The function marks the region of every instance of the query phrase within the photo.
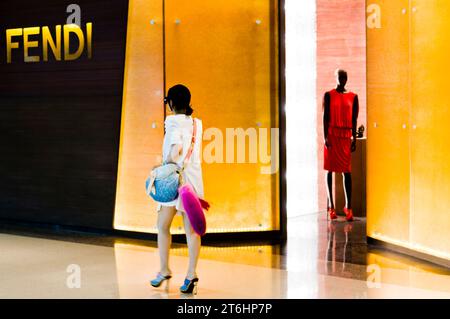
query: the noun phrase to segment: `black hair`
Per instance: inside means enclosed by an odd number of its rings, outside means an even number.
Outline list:
[[[185,111],[185,114],[189,116],[192,115],[193,111],[192,107],[190,104],[191,99],[191,95],[189,90],[185,85],[179,84],[172,87],[168,90],[167,99],[168,101],[172,101],[173,110],[177,112],[181,112]]]

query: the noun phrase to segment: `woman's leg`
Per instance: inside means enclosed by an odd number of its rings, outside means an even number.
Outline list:
[[[160,273],[163,275],[167,275],[171,273],[168,262],[169,258],[169,249],[170,251],[172,237],[170,231],[170,227],[172,223],[174,217],[176,213],[175,207],[171,206],[162,206],[160,211],[158,213],[158,219],[157,223],[158,227],[158,246],[160,257]]]
[[[344,188],[346,200],[346,207],[347,209],[351,209],[352,207],[351,203],[352,199],[352,180],[351,173],[343,173],[344,184]]]
[[[186,214],[183,212],[183,217],[189,254],[189,266],[186,278],[189,279],[197,278],[196,270],[200,251],[201,243],[201,237],[194,231]]]
[[[326,174],[327,193],[327,207],[333,209],[335,208],[334,204],[333,195],[333,173],[329,171]]]

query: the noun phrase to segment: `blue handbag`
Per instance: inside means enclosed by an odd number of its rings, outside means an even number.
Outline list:
[[[181,174],[181,170],[176,164],[170,163],[169,164],[165,164],[153,169],[150,175],[147,179],[145,183],[146,191],[147,195],[148,195],[156,201],[162,203],[167,203],[177,199],[178,195],[178,189],[180,185]]]
[[[188,160],[191,157],[195,143],[196,134],[197,128],[195,119],[193,119],[193,133],[190,147],[187,153],[182,167],[180,167],[176,164],[172,163],[167,163],[155,168],[151,171],[150,176],[146,179],[145,184],[146,193],[154,200],[159,203],[168,203],[173,201],[178,198],[178,189],[183,183],[182,173]]]

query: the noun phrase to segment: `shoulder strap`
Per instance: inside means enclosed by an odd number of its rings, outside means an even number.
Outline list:
[[[194,117],[193,119],[193,132],[189,149],[184,160],[182,169],[183,171],[186,165],[192,155],[196,140],[197,127],[197,123]]]

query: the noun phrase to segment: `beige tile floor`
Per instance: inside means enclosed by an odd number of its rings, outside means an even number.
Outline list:
[[[383,263],[377,266],[380,274],[379,287],[369,287],[367,282],[361,274],[367,273],[367,266],[324,260],[313,253],[299,255],[287,253],[286,267],[273,262],[273,251],[268,247],[237,247],[217,248],[203,247],[198,271],[200,278],[198,295],[194,296],[181,295],[178,291],[188,262],[185,248],[176,248],[172,249],[171,266],[175,274],[168,287],[154,289],[148,283],[158,269],[158,254],[155,248],[146,246],[117,242],[112,247],[12,235],[0,234],[0,298],[450,298],[450,276],[413,267],[395,267],[387,266]],[[80,272],[80,288],[68,288],[68,282],[73,284],[74,273],[67,272],[70,265],[78,265]]]

